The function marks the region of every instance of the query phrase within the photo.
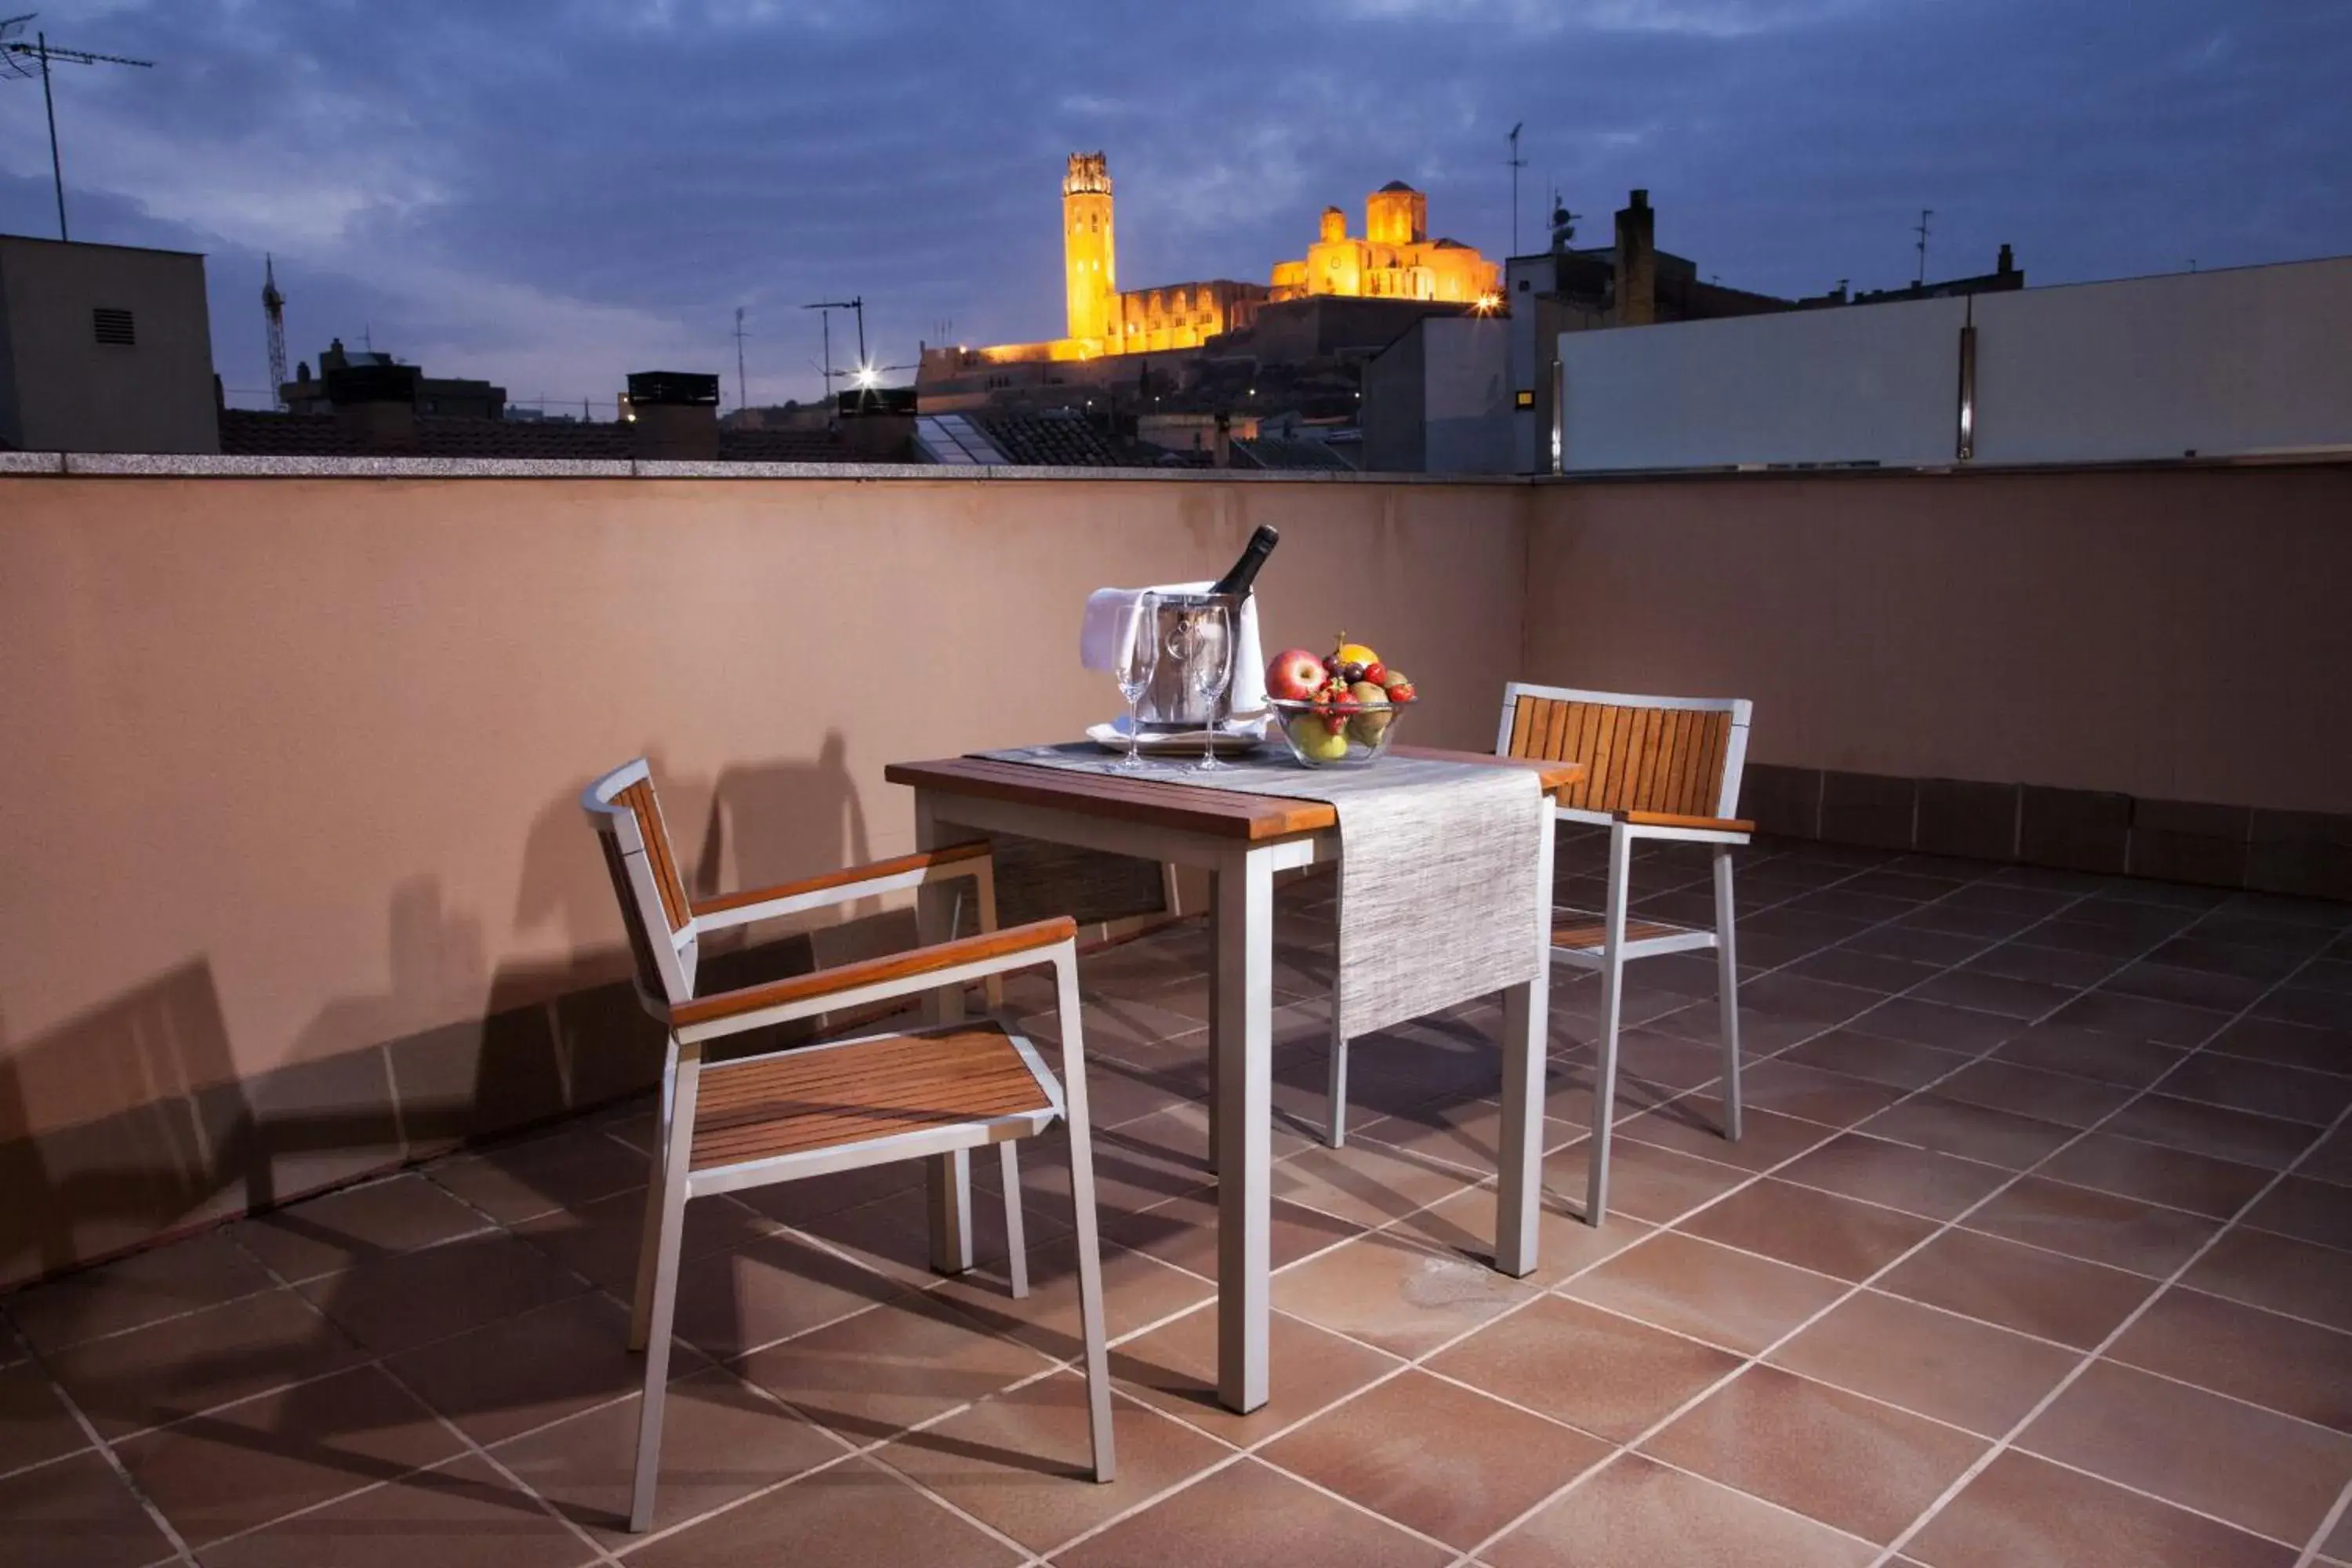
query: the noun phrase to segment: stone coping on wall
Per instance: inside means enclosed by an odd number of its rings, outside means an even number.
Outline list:
[[[1752,467],[1592,471],[1560,475],[1513,475],[1297,470],[855,463],[701,462],[620,459],[565,459],[109,454],[0,451],[0,476],[173,478],[349,478],[781,479],[1061,481],[1283,484],[1423,484],[1515,487],[1701,481],[1783,480],[2317,467],[2352,468],[2352,447],[2228,457],[2021,465]]]

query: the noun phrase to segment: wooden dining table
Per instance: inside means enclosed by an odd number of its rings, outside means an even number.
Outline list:
[[[1338,807],[1327,802],[971,757],[889,763],[885,779],[915,790],[918,848],[935,848],[995,832],[1204,869],[1212,884],[1211,1066],[1211,1161],[1218,1174],[1219,1397],[1229,1409],[1247,1414],[1269,1398],[1270,1223],[1274,888],[1276,872],[1339,859]],[[1521,1277],[1536,1268],[1543,1098],[1548,1029],[1552,838],[1547,830],[1539,852],[1536,978],[1505,991],[1502,1105],[1495,1265],[1504,1274]],[[941,1159],[929,1174],[932,1266],[958,1273],[972,1266],[969,1163]],[[1582,765],[1397,745],[1391,754],[1533,770],[1553,799],[1582,778]],[[953,910],[932,897],[918,910],[926,942],[945,939]],[[961,1014],[961,994],[942,994],[937,1005],[946,1017]]]

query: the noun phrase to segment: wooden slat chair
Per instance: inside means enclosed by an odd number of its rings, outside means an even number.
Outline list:
[[[1556,911],[1551,950],[1556,963],[1601,972],[1603,993],[1588,1180],[1587,1219],[1596,1225],[1605,1215],[1623,965],[1628,960],[1712,947],[1717,952],[1725,1137],[1737,1142],[1741,1132],[1732,848],[1750,841],[1754,823],[1735,818],[1753,704],[1745,700],[1636,696],[1515,683],[1507,687],[1497,738],[1499,754],[1584,762],[1587,775],[1555,806],[1555,820],[1605,826],[1610,830],[1605,908],[1599,911]],[[1627,918],[1632,847],[1638,839],[1711,844],[1716,924],[1707,929]]]
[[[1000,1145],[1013,1295],[1028,1292],[1014,1141],[1067,1121],[1095,1479],[1111,1481],[1115,1466],[1073,921],[1065,916],[995,931],[986,844],[953,846],[757,891],[698,900],[688,896],[643,758],[598,779],[581,797],[607,859],[635,958],[640,1000],[669,1032],[661,1091],[660,1132],[647,1199],[631,1323],[631,1347],[646,1354],[630,1522],[633,1532],[652,1524],[685,1205],[690,1198],[919,1157],[941,1162],[968,1195],[969,1151],[992,1142]],[[715,994],[695,994],[698,941],[707,931],[953,879],[971,879],[982,896],[980,934]],[[1059,1082],[1027,1039],[992,1022],[948,1023],[705,1064],[705,1046],[750,1030],[915,994],[958,999],[935,1010],[953,1017],[968,984],[1039,964],[1054,969],[1063,1059]],[[955,1220],[969,1225],[968,1196]]]

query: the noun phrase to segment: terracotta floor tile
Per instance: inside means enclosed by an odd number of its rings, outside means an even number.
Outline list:
[[[2352,1254],[2267,1232],[2234,1228],[2226,1233],[2182,1278],[2184,1286],[2352,1332]]]
[[[2344,1432],[2352,1433],[2352,1336],[2177,1286],[2168,1291],[2121,1336],[2107,1353],[2113,1358]]]
[[[2231,1014],[2247,1007],[2268,989],[2269,982],[2210,970],[2182,967],[2141,959],[2102,983],[2105,990]]]
[[[2142,1277],[1962,1230],[1946,1232],[1878,1282],[1885,1291],[2084,1350],[2095,1345],[2153,1291],[2153,1282]]]
[[[387,1358],[386,1366],[478,1443],[490,1444],[642,1387],[644,1359],[627,1351],[627,1310],[600,1296],[583,1296]],[[691,1373],[705,1363],[692,1349],[673,1348],[671,1378]]]
[[[2263,1062],[2205,1051],[2192,1055],[2161,1082],[2166,1094],[2319,1126],[2329,1125],[2352,1100],[2352,1077]]]
[[[2284,1168],[2317,1137],[2316,1129],[2307,1125],[2153,1093],[2123,1109],[2102,1131],[2273,1170]]]
[[[1953,1218],[2011,1178],[2010,1171],[1858,1133],[1846,1133],[1777,1172],[1780,1179],[1938,1219]]]
[[[646,1185],[649,1171],[649,1157],[593,1128],[571,1127],[525,1142],[439,1161],[429,1171],[431,1179],[499,1222],[509,1224],[554,1208],[575,1205]]]
[[[2294,952],[2226,942],[2200,935],[2193,927],[2189,932],[2167,942],[2147,956],[2151,962],[2177,967],[2235,975],[2263,981],[2277,981],[2295,970],[2300,961]]]
[[[1278,1311],[1271,1315],[1269,1337],[1272,1373],[1269,1403],[1245,1416],[1226,1410],[1217,1400],[1217,1322],[1215,1308],[1209,1305],[1112,1349],[1111,1364],[1116,1382],[1140,1399],[1230,1443],[1244,1447],[1260,1442],[1400,1365],[1398,1359]]]
[[[273,1283],[267,1272],[223,1233],[211,1231],[7,1296],[4,1310],[37,1351],[47,1352],[99,1335],[117,1332],[271,1289]]]
[[[2322,1560],[2336,1563],[2352,1563],[2352,1510],[2347,1512],[2320,1548],[2324,1555]]]
[[[58,1352],[48,1360],[52,1373],[103,1436],[113,1436],[206,1410],[215,1405],[350,1366],[362,1358],[344,1335],[289,1290],[273,1290]]]
[[[2352,1184],[2352,1127],[2340,1128],[2324,1139],[2313,1149],[2297,1168],[2298,1175],[2341,1184]]]
[[[2004,1436],[2079,1361],[2079,1353],[1895,1297],[1866,1290],[1842,1303],[1769,1357],[1772,1363],[1990,1436]]]
[[[1679,1152],[1627,1137],[1613,1141],[1610,1161],[1608,1209],[1612,1214],[1620,1212],[1652,1224],[1664,1224],[1752,1178],[1746,1170]],[[1587,1189],[1588,1160],[1586,1144],[1579,1143],[1556,1152],[1543,1163],[1546,1202],[1564,1205],[1581,1215]]]
[[[1665,1148],[1715,1163],[1737,1167],[1747,1172],[1760,1172],[1785,1163],[1836,1135],[1832,1126],[1743,1105],[1742,1138],[1734,1142],[1724,1138],[1722,1101],[1711,1095],[1688,1095],[1620,1123],[1617,1137]]]
[[[425,1563],[445,1568],[571,1568],[596,1560],[594,1549],[477,1458],[467,1457],[434,1470],[423,1471],[210,1548],[201,1558],[207,1568],[415,1568]]]
[[[2342,1249],[2352,1250],[2352,1196],[2335,1184],[2289,1175],[2265,1195],[2248,1213],[2242,1224]]]
[[[2037,1175],[2189,1210],[2216,1219],[2229,1217],[2263,1188],[2270,1173],[2257,1167],[2103,1132],[2093,1132],[2077,1141],[2037,1170]]]
[[[1181,1423],[1118,1400],[1113,1408],[1118,1479],[1099,1486],[1091,1479],[1087,1393],[1083,1378],[1066,1372],[992,1397],[942,1422],[908,1435],[877,1451],[876,1458],[916,1479],[955,1505],[1034,1550],[1048,1551],[1227,1458],[1231,1450]]]
[[[1134,1568],[1138,1564],[1167,1561],[1172,1550],[1188,1568],[1255,1568],[1278,1563],[1287,1568],[1430,1568],[1451,1561],[1452,1552],[1388,1525],[1253,1460],[1244,1458],[1054,1557],[1060,1568]]]
[[[1764,1109],[1825,1125],[1844,1127],[1882,1110],[1902,1097],[1906,1090],[1777,1057],[1746,1065],[1742,1076],[1743,1104],[1748,1110]]]
[[[1788,973],[1888,994],[1906,992],[1940,973],[1942,966],[1881,953],[1874,953],[1843,944],[1823,950],[1788,967]]]
[[[1017,1300],[1011,1296],[1009,1277],[1002,1261],[981,1264],[968,1274],[940,1281],[932,1293],[989,1328],[1055,1359],[1071,1360],[1083,1354],[1075,1238],[1062,1236],[1044,1244],[1033,1242],[1029,1250],[1030,1296]],[[1214,1286],[1198,1276],[1125,1248],[1108,1247],[1101,1252],[1107,1332],[1114,1339],[1180,1313],[1214,1296]]]
[[[2066,988],[2094,985],[2115,969],[2112,958],[2032,942],[2030,928],[2023,937],[1995,947],[1964,964],[1962,973],[1979,973]]]
[[[1430,1370],[1466,1382],[1618,1443],[1630,1441],[1680,1404],[1741,1364],[1738,1356],[1573,1300],[1551,1296],[1481,1330],[1425,1363]]]
[[[1742,1049],[1749,1054],[1774,1051],[1794,1045],[1834,1026],[1814,1019],[1790,1017],[1753,1009],[1743,1009],[1739,1022],[1739,1037]],[[1644,1029],[1706,1047],[1721,1048],[1720,1005],[1711,997],[1643,1020]]]
[[[743,1374],[824,1426],[858,1444],[877,1440],[1042,1371],[1049,1363],[1036,1352],[991,1333],[969,1317],[924,1295],[909,1296],[751,1355],[740,1365]]]
[[[1271,1191],[1277,1201],[1297,1204],[1366,1227],[1383,1224],[1456,1193],[1475,1179],[1471,1173],[1449,1165],[1410,1158],[1375,1143],[1355,1142],[1339,1149],[1313,1148],[1274,1164]]]
[[[1610,1445],[1440,1379],[1410,1371],[1307,1423],[1258,1451],[1261,1458],[1421,1532],[1465,1549],[1475,1544],[1609,1455]]]
[[[2184,1051],[2179,1047],[2074,1026],[2051,1024],[2034,1026],[1995,1049],[1991,1059],[2035,1068],[2064,1073],[2137,1089],[2152,1083],[2184,1058]]]
[[[1362,1237],[1274,1277],[1272,1300],[1275,1308],[1402,1356],[1419,1355],[1533,1296],[1534,1288],[1481,1265],[1430,1250],[1384,1233]]]
[[[728,1371],[708,1369],[673,1383],[665,1405],[655,1529],[663,1529],[823,1464],[845,1452],[841,1442],[747,1387]],[[503,1444],[495,1450],[498,1459],[563,1515],[611,1546],[637,1541],[625,1529],[634,1476],[641,1400],[633,1396]]]
[[[519,1222],[510,1229],[562,1267],[625,1299],[632,1296],[641,1246],[644,1196],[642,1192],[621,1194]],[[690,1259],[714,1250],[739,1246],[773,1230],[776,1223],[721,1197],[689,1202],[680,1247],[681,1259]]]
[[[293,1511],[449,1458],[462,1449],[462,1443],[423,1405],[374,1367],[360,1367],[132,1439],[117,1451],[141,1489],[194,1547],[269,1522]]]
[[[407,1251],[486,1228],[491,1222],[420,1174],[404,1173],[310,1199],[234,1225],[227,1233],[280,1276],[293,1281],[343,1268],[369,1259]]]
[[[586,1285],[529,1245],[506,1233],[457,1240],[408,1254],[375,1259],[304,1282],[298,1289],[352,1338],[373,1352],[383,1354],[480,1326],[583,1291]]]
[[[2041,1161],[2069,1141],[2076,1130],[2046,1121],[1924,1093],[1903,1101],[1858,1126],[1859,1131],[2011,1170],[2022,1170]]]
[[[793,1234],[781,1233],[684,1263],[680,1269],[675,1312],[675,1334],[714,1358],[732,1356],[904,1294],[903,1285]]]
[[[2166,938],[2167,932],[2151,933],[2102,922],[2063,916],[2036,924],[2030,932],[2036,944],[2106,957],[2112,961],[2111,969],[2149,950]]]
[[[1212,1190],[1135,1214],[1104,1213],[1099,1223],[1103,1239],[1140,1251],[1213,1280],[1218,1272],[1218,1205],[1216,1191]],[[1272,1268],[1281,1268],[1362,1232],[1363,1226],[1300,1205],[1276,1200],[1270,1204],[1269,1252]]]
[[[1833,1030],[1794,1047],[1777,1059],[1820,1068],[1906,1090],[1917,1089],[1954,1072],[1974,1059],[1969,1054],[1843,1030]]]
[[[2086,992],[2051,1016],[2052,1022],[2105,1031],[2177,1047],[2194,1047],[2210,1038],[2228,1022],[2230,1014],[2105,990]]]
[[[2352,1437],[2119,1364],[2095,1361],[2015,1442],[2019,1448],[2103,1477],[2280,1541],[2300,1544],[2311,1537],[2352,1475]]]
[[[1843,1279],[1857,1281],[1868,1277],[1937,1230],[1935,1221],[1766,1177],[1685,1220],[1678,1230]]]
[[[1845,1026],[1854,1032],[1974,1055],[1982,1054],[2025,1027],[2020,1019],[1913,997],[1898,997],[1886,1001]]]
[[[1875,1549],[1862,1541],[1700,1478],[1628,1454],[1619,1458],[1486,1551],[1481,1559],[1500,1568],[1549,1568],[1571,1563],[1580,1568],[1863,1568],[1875,1560]]]
[[[1983,1439],[1768,1366],[1758,1366],[1734,1381],[1644,1443],[1641,1451],[1869,1540],[1889,1542],[1986,1448]]]
[[[2075,996],[2074,986],[2051,984],[1970,968],[1949,971],[1922,984],[1912,994],[1919,999],[1972,1009],[2027,1022],[2046,1016]]]
[[[172,1558],[173,1547],[110,1464],[94,1451],[0,1480],[0,1559],[14,1568],[135,1568]]]
[[[2214,1221],[2177,1209],[2027,1175],[1962,1221],[1970,1229],[2159,1279],[2171,1275],[2218,1227]]]
[[[2215,1037],[2209,1049],[2232,1056],[2313,1070],[2340,1072],[2352,1071],[2352,1031],[2330,1030],[2261,1017],[2248,1017],[2235,1022]]]
[[[2001,1060],[1986,1060],[1969,1067],[1936,1088],[1937,1097],[1992,1109],[2073,1129],[2089,1128],[2130,1099],[2134,1089],[2063,1073],[2052,1072]]]
[[[1960,963],[1987,950],[1994,939],[1916,927],[1890,926],[1864,931],[1840,944],[1841,948],[1901,959],[1934,968]]]
[[[1745,1354],[1754,1354],[1827,1305],[1847,1288],[1840,1283],[1767,1259],[1671,1232],[1657,1234],[1560,1289],[1562,1294]]]
[[[1654,1227],[1624,1215],[1612,1215],[1601,1227],[1589,1226],[1565,1205],[1539,1205],[1538,1226],[1538,1267],[1522,1279],[1528,1285],[1546,1289],[1570,1276],[1633,1245]],[[1486,1267],[1493,1266],[1497,1205],[1496,1187],[1490,1183],[1468,1190],[1395,1224],[1385,1234],[1423,1245],[1464,1261]]]
[[[1381,1145],[1419,1160],[1458,1167],[1477,1179],[1493,1175],[1498,1164],[1502,1110],[1492,1100],[1437,1101],[1404,1114],[1377,1118],[1349,1128],[1348,1139]],[[1543,1124],[1542,1147],[1548,1152],[1583,1135],[1583,1124],[1548,1117]]]
[[[1906,1547],[1906,1554],[1931,1568],[2149,1568],[2159,1563],[2198,1568],[2293,1568],[2297,1553],[2231,1527],[2012,1450],[2001,1455],[1936,1516]]]
[[[762,1215],[787,1226],[803,1226],[828,1215],[921,1187],[924,1167],[920,1161],[905,1161],[847,1170],[823,1176],[740,1190],[729,1195]],[[983,1167],[975,1167],[975,1184],[982,1178]],[[616,1201],[626,1204],[625,1194]]]
[[[21,1362],[0,1370],[0,1475],[87,1447],[89,1440],[41,1370],[29,1362]]]

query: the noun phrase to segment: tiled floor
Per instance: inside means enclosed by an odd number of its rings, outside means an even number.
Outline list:
[[[2352,909],[1799,845],[1742,856],[1748,1137],[1719,1139],[1713,975],[1704,954],[1636,964],[1628,991],[1613,1215],[1599,1231],[1580,1223],[1595,982],[1557,984],[1542,1267],[1526,1281],[1490,1271],[1497,1013],[1485,1005],[1358,1043],[1350,1147],[1319,1147],[1328,884],[1297,883],[1282,896],[1273,1403],[1245,1418],[1213,1404],[1213,1183],[1202,1165],[1205,933],[1186,926],[1086,960],[1121,1477],[1088,1485],[1064,1172],[1050,1145],[1027,1160],[1034,1296],[1004,1295],[1000,1226],[982,1205],[982,1268],[967,1280],[929,1275],[911,1168],[694,1205],[657,1531],[619,1531],[636,1403],[623,1335],[649,1118],[642,1105],[307,1203],[0,1301],[0,1559],[11,1564],[827,1563],[1796,1565],[2030,1568],[2352,1564]],[[1704,863],[1662,850],[1638,865],[1643,909],[1667,919],[1694,906]],[[1596,901],[1590,845],[1564,853],[1563,894]]]

